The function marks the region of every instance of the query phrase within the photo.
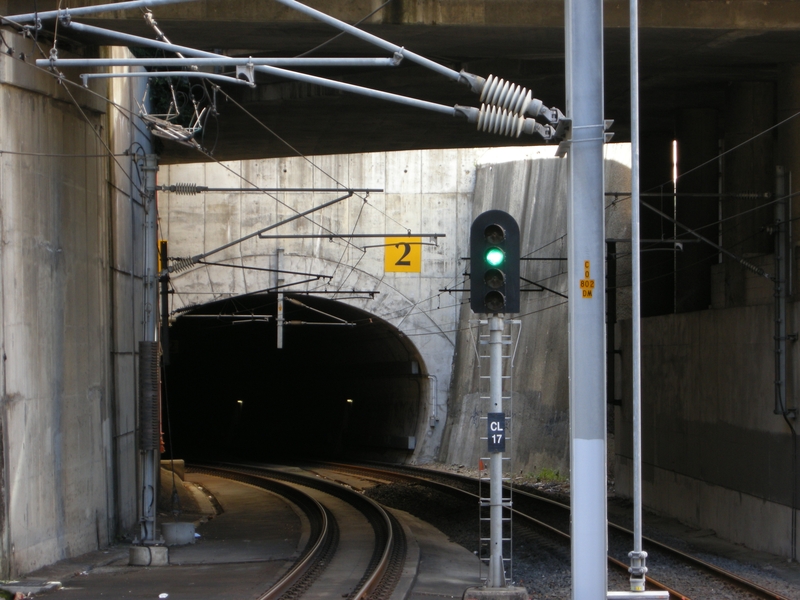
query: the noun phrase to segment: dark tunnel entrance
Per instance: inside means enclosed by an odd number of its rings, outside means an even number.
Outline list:
[[[403,462],[413,451],[429,385],[424,364],[414,345],[393,325],[362,310],[334,300],[312,296],[285,294],[284,307],[283,349],[277,349],[276,293],[237,297],[196,307],[181,314],[170,328],[168,365],[165,370],[163,425],[167,447],[165,456],[190,460],[244,459],[267,460],[300,457],[328,458],[351,457]]]

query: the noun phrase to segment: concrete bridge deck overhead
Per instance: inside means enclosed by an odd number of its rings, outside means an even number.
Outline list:
[[[641,105],[643,134],[673,131],[677,112],[685,108],[724,109],[727,91],[734,82],[777,82],[782,66],[800,62],[800,3],[793,0],[689,0],[685,1],[643,0],[640,4]],[[526,135],[517,140],[479,132],[460,119],[323,88],[258,75],[256,88],[224,89],[234,101],[218,100],[219,119],[209,125],[204,144],[219,160],[282,156],[296,153],[276,137],[281,136],[302,154],[530,144],[535,138]],[[308,4],[348,23],[360,23],[363,29],[456,70],[464,69],[481,76],[495,75],[527,87],[548,106],[564,107],[564,0],[408,0],[335,2],[328,0],[312,0]],[[154,8],[154,17],[171,42],[235,56],[388,56],[386,52],[347,35],[336,37],[336,30],[273,1],[207,0]],[[465,87],[407,61],[395,68],[326,69],[315,74],[446,105],[480,106],[479,99]],[[605,2],[606,118],[614,119],[617,141],[628,138],[629,86],[628,2]],[[118,11],[79,21],[152,38],[153,34],[138,11]],[[192,149],[171,144],[162,151],[163,162],[191,162],[208,159]],[[109,41],[80,35],[61,29],[60,42],[101,43]],[[4,14],[30,11],[29,1],[8,0]],[[39,10],[55,8],[56,2],[41,0]],[[72,5],[90,4],[83,0]]]

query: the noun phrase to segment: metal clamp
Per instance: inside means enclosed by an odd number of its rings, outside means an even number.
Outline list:
[[[236,66],[236,78],[239,80],[240,76],[252,86],[256,85],[255,84],[254,77],[254,65],[252,62],[252,57],[249,57],[250,59],[246,65],[240,66]]]
[[[637,592],[641,592],[645,591],[646,574],[648,570],[646,566],[647,551],[632,551],[627,554],[631,560],[631,565],[628,570],[631,575],[630,580],[631,591]]]

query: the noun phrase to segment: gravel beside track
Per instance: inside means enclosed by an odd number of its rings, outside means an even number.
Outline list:
[[[786,597],[800,600],[800,566],[781,558],[757,552],[720,540],[711,532],[702,532],[676,522],[651,515],[644,515],[645,535],[714,564]],[[541,532],[533,532],[514,522],[513,583],[527,588],[531,598],[537,600],[563,600],[569,598],[571,590],[570,551],[562,541]],[[478,508],[471,502],[455,503],[452,495],[409,483],[392,483],[375,486],[367,491],[368,495],[382,504],[409,512],[439,528],[453,541],[478,554]],[[676,560],[654,555],[648,562],[649,575],[683,593],[692,600],[751,600],[755,596],[738,590],[732,585],[687,568]],[[630,502],[609,497],[609,518],[629,528]],[[522,484],[517,487],[537,490],[563,502],[568,500],[568,485],[563,484]],[[627,564],[628,542],[610,534],[609,540],[610,554]],[[609,590],[629,590],[628,574],[608,569]],[[468,474],[460,469],[455,469],[459,474]]]

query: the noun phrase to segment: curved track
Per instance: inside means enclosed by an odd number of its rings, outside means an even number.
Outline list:
[[[690,596],[672,588],[682,588],[689,577],[704,579],[712,586],[718,583],[729,589],[734,588],[753,598],[767,598],[775,600],[791,600],[786,597],[714,565],[654,540],[645,538],[645,549],[648,553],[650,564],[677,563],[677,568],[689,573],[688,577],[683,577],[673,583],[666,577],[660,576],[661,581],[648,577],[648,589],[661,589],[669,592],[671,600],[690,600]],[[449,494],[465,495],[474,501],[478,499],[477,480],[466,476],[410,467],[384,467],[325,464],[325,468],[383,480],[411,482],[428,486]],[[569,540],[569,505],[514,487],[514,513],[517,518],[517,526],[526,523],[566,542]],[[624,554],[632,545],[632,532],[614,523],[609,523],[609,546]],[[609,565],[627,574],[628,565],[609,555]]]
[[[260,596],[258,600],[297,600],[307,593],[311,595],[332,594],[350,600],[384,600],[390,596],[402,572],[405,555],[405,536],[397,521],[379,505],[370,499],[342,485],[295,470],[226,464],[193,466],[193,470],[246,483],[276,493],[295,505],[308,518],[311,532],[305,548],[296,562],[282,577]],[[369,556],[364,556],[363,548],[371,544],[373,549]]]

